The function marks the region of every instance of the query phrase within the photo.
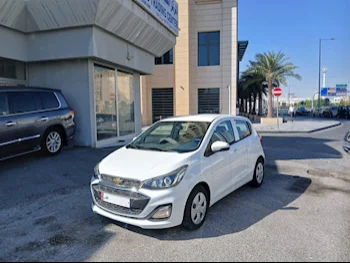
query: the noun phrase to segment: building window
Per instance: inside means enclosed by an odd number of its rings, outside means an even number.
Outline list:
[[[220,65],[220,33],[219,31],[217,32],[210,32],[198,33],[198,66],[216,66]]]
[[[219,114],[220,112],[220,89],[218,88],[211,88],[209,89],[199,89],[198,92],[198,113],[201,114]]]
[[[155,61],[155,65],[162,65],[173,64],[173,49],[170,50],[161,57],[156,58]]]
[[[25,80],[26,78],[25,63],[18,61],[2,58],[0,58],[0,78],[12,79],[17,80]]]

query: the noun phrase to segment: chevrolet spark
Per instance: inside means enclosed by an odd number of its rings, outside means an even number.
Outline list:
[[[128,145],[110,154],[95,167],[94,175],[91,181],[91,191],[93,199],[92,211],[108,218],[147,229],[156,229],[169,228],[181,225],[190,230],[195,230],[201,227],[205,221],[209,208],[224,197],[248,183],[255,187],[259,187],[263,184],[265,157],[260,136],[254,129],[250,121],[246,118],[220,115],[198,115],[200,116],[177,117],[164,120],[156,123],[136,138]]]

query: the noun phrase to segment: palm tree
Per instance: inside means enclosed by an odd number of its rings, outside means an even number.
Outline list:
[[[258,97],[259,99],[259,107],[258,114],[262,116],[262,104],[263,94],[267,95],[267,86],[263,84],[265,82],[264,78],[258,75],[254,74],[248,74],[247,71],[242,74],[240,82],[240,90],[239,94],[245,94],[248,98],[250,101],[250,106],[251,108],[249,112],[255,114],[257,113],[255,112],[256,106],[256,101]],[[253,105],[251,102],[252,98],[253,100]]]
[[[276,53],[274,52],[267,52],[269,53],[257,54],[255,58],[257,61],[250,61],[250,67],[247,71],[246,74],[254,74],[260,76],[267,82],[268,86],[268,117],[271,118],[273,117],[273,110],[272,106],[273,96],[273,84],[274,82],[282,84],[286,86],[287,84],[286,77],[292,77],[301,80],[301,76],[295,73],[295,71],[298,67],[291,63],[287,57],[281,52]]]

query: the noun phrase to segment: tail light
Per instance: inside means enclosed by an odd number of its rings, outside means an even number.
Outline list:
[[[258,135],[260,139],[261,144],[263,140],[263,138],[259,133]]]
[[[72,118],[74,121],[75,115],[75,111],[73,109],[71,113],[72,114]]]

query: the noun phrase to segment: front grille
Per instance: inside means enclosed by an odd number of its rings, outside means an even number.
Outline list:
[[[112,212],[118,214],[131,215],[137,215],[141,214],[143,210],[139,209],[130,209],[123,207],[122,207],[99,200],[101,199],[96,199],[96,201],[97,205]]]
[[[117,214],[135,216],[141,214],[149,202],[149,198],[139,193],[123,190],[108,187],[101,185],[93,185],[92,187],[95,201],[98,206],[111,212]],[[119,196],[130,198],[131,209],[112,204],[105,202],[101,200],[101,192],[107,193]]]
[[[109,182],[114,184],[118,187],[125,188],[130,188],[128,189],[134,188],[139,189],[141,186],[141,182],[137,180],[127,179],[126,179],[119,177],[112,176],[104,174],[102,174],[101,177],[103,181]]]

